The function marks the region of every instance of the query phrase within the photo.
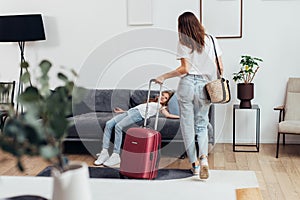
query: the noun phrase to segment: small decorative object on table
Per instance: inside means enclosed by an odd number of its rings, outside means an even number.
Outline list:
[[[242,55],[241,58],[240,64],[242,65],[239,72],[235,73],[233,73],[233,80],[237,82],[238,82],[237,87],[237,96],[239,100],[240,98],[240,108],[251,108],[251,101],[254,97],[254,85],[252,82],[259,68],[258,62],[263,62],[263,60],[259,58],[248,56],[250,55]]]
[[[0,148],[10,153],[17,158],[17,165],[20,170],[24,171],[23,163],[21,158],[25,155],[32,156],[41,156],[53,165],[53,170],[52,174],[54,179],[53,194],[53,200],[67,199],[78,200],[84,199],[91,200],[88,181],[89,175],[86,163],[68,163],[62,152],[62,143],[67,131],[72,123],[65,118],[72,113],[72,103],[80,100],[84,89],[75,86],[73,81],[69,80],[67,76],[62,73],[58,73],[57,76],[64,84],[51,91],[49,85],[49,78],[48,73],[52,65],[49,61],[44,60],[39,64],[41,75],[36,80],[37,86],[30,85],[22,92],[18,96],[18,101],[24,108],[25,112],[18,116],[12,108],[9,112],[9,118],[4,125],[2,134],[0,132]],[[31,76],[28,70],[22,75],[21,80],[25,85],[31,82]],[[22,69],[30,67],[27,62],[21,64]],[[71,70],[74,76],[76,76],[75,72]]]

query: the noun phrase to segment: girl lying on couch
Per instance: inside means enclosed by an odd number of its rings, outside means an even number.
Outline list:
[[[102,145],[102,149],[101,153],[97,154],[98,157],[93,164],[98,165],[102,165],[110,167],[116,165],[120,163],[120,153],[122,141],[123,128],[134,124],[137,122],[144,120],[145,116],[146,107],[146,103],[143,103],[132,108],[127,111],[125,111],[119,108],[115,108],[113,112],[119,113],[123,113],[116,116],[110,120],[106,122],[103,139]],[[179,117],[178,115],[170,114],[167,109],[167,105],[169,101],[173,94],[173,92],[167,91],[162,91],[160,102],[160,111],[165,117],[170,118],[178,119]],[[149,100],[148,114],[148,118],[156,115],[157,111],[158,97]],[[113,154],[110,157],[108,151],[111,136],[113,128],[115,128],[115,135]]]

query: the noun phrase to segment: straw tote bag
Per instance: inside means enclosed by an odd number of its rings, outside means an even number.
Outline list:
[[[208,97],[211,102],[211,103],[220,104],[228,103],[229,102],[231,98],[229,85],[229,81],[224,78],[220,75],[221,73],[220,67],[218,59],[214,41],[212,36],[210,35],[209,35],[212,40],[214,49],[214,51],[216,58],[218,71],[217,72],[217,79],[206,84],[205,86],[208,96]]]

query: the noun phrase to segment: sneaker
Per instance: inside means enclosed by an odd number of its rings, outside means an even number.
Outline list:
[[[100,152],[102,153],[95,154],[98,156],[97,160],[94,161],[94,165],[102,165],[105,161],[109,159],[109,155],[107,149],[104,149]]]
[[[200,167],[200,173],[199,175],[200,179],[208,179],[209,175],[209,170],[207,158],[203,158],[202,160],[201,158]]]
[[[103,165],[106,166],[111,167],[115,165],[120,164],[121,160],[119,154],[115,153],[113,153],[109,159],[104,162]]]
[[[199,175],[200,171],[200,166],[199,165],[197,166],[192,166],[191,170],[194,176],[195,175]]]

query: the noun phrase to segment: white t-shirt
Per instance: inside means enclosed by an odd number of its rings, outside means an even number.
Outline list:
[[[158,104],[159,104],[159,110],[161,110],[161,104],[158,103],[156,102],[150,102],[149,105],[148,110],[148,114],[147,118],[151,117],[155,115],[156,115],[157,111],[157,108]],[[136,108],[138,109],[142,117],[145,118],[146,107],[146,103],[142,104],[141,104],[135,107]]]
[[[199,54],[195,49],[191,54],[191,49],[188,47],[178,42],[177,51],[177,59],[186,58],[189,62],[191,66],[189,73],[189,74],[204,75],[208,77],[208,80],[211,80],[216,79],[217,73],[217,67],[215,63],[216,58],[215,56],[213,44],[211,39],[210,36],[205,36],[205,45],[203,51]],[[218,42],[215,37],[213,37],[218,57],[222,55],[222,52]]]

